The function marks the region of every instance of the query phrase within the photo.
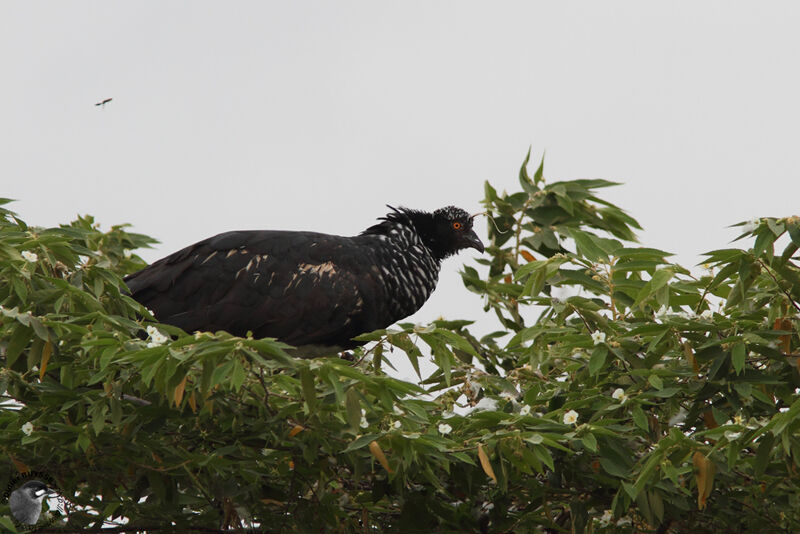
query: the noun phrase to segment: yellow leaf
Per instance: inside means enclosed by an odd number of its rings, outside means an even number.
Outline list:
[[[687,360],[691,365],[695,373],[699,373],[699,366],[696,360],[691,344],[686,340],[683,345],[684,352],[687,358]]]
[[[197,413],[197,407],[196,402],[195,393],[193,390],[187,400],[190,407],[193,413]]]
[[[53,344],[49,341],[44,344],[42,351],[40,367],[39,373],[40,375],[40,380],[43,380],[50,357],[52,353]]]
[[[707,459],[703,454],[698,451],[693,454],[693,464],[695,472],[698,494],[698,509],[703,510],[706,506],[707,500],[711,493],[713,486],[713,481],[715,468],[714,464]]]
[[[26,465],[9,454],[9,457],[17,469],[19,473],[24,474],[29,472],[29,469],[27,465]]]
[[[369,445],[370,452],[384,468],[388,473],[393,473],[393,472],[389,465],[386,457],[382,450],[376,441],[372,441]]]
[[[301,425],[295,425],[292,429],[289,434],[289,437],[293,437],[295,436],[304,430],[304,427]]]
[[[524,259],[530,262],[536,261],[534,256],[532,254],[525,250],[520,250],[520,254],[522,255]]]
[[[497,482],[497,478],[494,472],[488,457],[482,446],[482,444],[478,444],[478,456],[482,467],[484,471],[496,484]]]
[[[181,403],[185,389],[186,383],[187,383],[188,375],[186,375],[183,379],[178,385],[175,389],[173,398],[175,406],[179,406]]]
[[[274,505],[277,506],[281,506],[281,507],[285,505],[285,503],[274,499],[267,498],[263,498],[259,500],[266,504]]]

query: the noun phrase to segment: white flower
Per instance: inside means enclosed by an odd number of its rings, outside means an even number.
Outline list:
[[[169,338],[160,332],[156,327],[152,326],[147,326],[146,331],[150,340],[147,344],[147,348],[156,347],[162,345],[167,342]]]
[[[760,219],[756,218],[757,219],[752,219],[748,221],[742,225],[742,233],[750,233],[757,229],[760,224]]]
[[[26,260],[29,262],[33,263],[38,261],[38,256],[37,254],[26,250],[21,252],[21,256]]]
[[[531,409],[529,405],[524,405],[520,410],[520,415],[525,416],[529,415],[531,411]]]
[[[393,407],[393,413],[396,415],[400,416],[404,415],[405,412],[397,406],[395,404]]]
[[[616,526],[620,527],[623,526],[631,525],[632,523],[631,519],[628,517],[623,517],[617,521]]]
[[[438,430],[441,434],[445,435],[450,433],[452,431],[452,427],[449,424],[445,423],[440,423],[438,426]]]
[[[361,428],[366,428],[370,425],[369,424],[365,416],[362,415],[361,419],[359,424]]]
[[[605,527],[609,525],[611,522],[613,518],[613,514],[612,510],[608,509],[606,509],[603,513],[603,515],[599,518],[599,522],[601,527]]]
[[[604,332],[597,330],[591,334],[591,337],[594,343],[594,345],[598,345],[605,342],[606,338],[606,334]]]
[[[132,257],[132,253],[131,250],[127,249],[124,249],[123,252],[124,257],[128,259]]]
[[[391,426],[395,429],[399,429],[403,426],[402,425],[401,421],[397,420]]]
[[[655,314],[655,319],[659,321],[660,321],[666,318],[668,311],[669,311],[666,305],[662,305]]]
[[[506,391],[505,391],[500,394],[500,396],[508,401],[513,401],[516,399],[516,395],[510,392]]]
[[[33,430],[33,426],[31,422],[29,421],[22,425],[21,430],[22,432],[28,436],[32,435]]]
[[[622,404],[626,401],[628,397],[627,396],[622,388],[617,388],[612,394],[612,398],[613,398],[618,401]]]
[[[570,410],[564,414],[563,419],[564,424],[576,424],[578,420],[578,414],[575,410]]]
[[[737,414],[734,416],[733,423],[737,425],[742,425],[745,423],[744,418],[741,414]]]

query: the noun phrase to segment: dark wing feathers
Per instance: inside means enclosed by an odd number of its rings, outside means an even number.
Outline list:
[[[242,231],[220,234],[179,251],[126,278],[132,296],[153,311],[160,321],[178,326],[189,332],[196,330],[224,330],[242,337],[249,330],[257,337],[275,337],[294,345],[319,344],[346,348],[354,346],[351,337],[385,325],[376,325],[375,293],[382,291],[369,268],[372,251],[349,238],[306,232]],[[363,299],[365,293],[373,298]]]

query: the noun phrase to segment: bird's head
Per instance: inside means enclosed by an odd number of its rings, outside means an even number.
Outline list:
[[[398,208],[388,206],[392,211],[381,222],[365,230],[362,234],[390,234],[397,225],[402,225],[413,229],[438,261],[456,253],[465,248],[472,248],[484,253],[484,246],[472,228],[474,216],[462,209],[452,206],[441,208],[431,213],[402,207]]]
[[[431,213],[417,212],[410,210],[405,211],[411,220],[418,234],[434,255],[440,260],[457,253],[463,249],[472,248],[484,253],[484,245],[473,230],[473,216],[464,210],[453,206],[447,206]]]
[[[31,480],[22,485],[18,490],[23,492],[31,499],[40,503],[41,503],[44,497],[52,492],[44,483],[38,480]]]
[[[448,206],[437,210],[433,214],[434,220],[436,224],[437,242],[445,257],[456,253],[465,248],[472,248],[484,253],[484,245],[473,230],[473,217],[464,210],[453,206]]]

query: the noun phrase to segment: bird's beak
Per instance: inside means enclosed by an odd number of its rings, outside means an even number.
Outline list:
[[[472,229],[468,233],[464,234],[464,238],[467,244],[467,248],[473,248],[477,250],[482,253],[485,251],[484,245]]]

